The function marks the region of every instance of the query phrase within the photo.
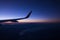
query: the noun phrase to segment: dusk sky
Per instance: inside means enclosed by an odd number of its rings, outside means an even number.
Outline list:
[[[26,19],[29,20],[34,20],[32,21],[37,20],[37,21],[40,20],[38,21],[43,20],[60,20],[60,1],[58,0],[0,0],[0,20],[7,19],[21,18],[24,17],[32,10],[32,14],[31,14],[30,18]]]

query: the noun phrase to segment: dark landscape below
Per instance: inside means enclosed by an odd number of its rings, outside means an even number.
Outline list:
[[[20,24],[10,24],[12,25],[6,24],[0,25],[0,40],[58,40],[59,39],[60,40],[60,23],[20,23],[22,24],[18,23]]]

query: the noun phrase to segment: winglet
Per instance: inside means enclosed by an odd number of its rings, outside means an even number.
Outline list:
[[[31,15],[32,11],[28,12],[30,13],[24,18],[27,18]]]

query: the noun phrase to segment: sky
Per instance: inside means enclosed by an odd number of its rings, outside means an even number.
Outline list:
[[[60,1],[58,0],[0,0],[0,20],[9,19],[21,18],[25,17],[32,9],[32,13],[31,16],[27,19],[26,20],[33,22],[34,21],[35,22],[39,21],[38,22],[51,21],[60,21]],[[24,21],[25,21],[25,20],[24,19]]]

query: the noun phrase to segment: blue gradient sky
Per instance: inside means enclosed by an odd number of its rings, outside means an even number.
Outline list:
[[[29,19],[36,20],[59,20],[60,18],[60,1],[58,0],[0,0],[0,20],[5,19],[9,19],[20,18],[21,16],[21,18],[26,16],[29,12],[31,10],[32,10],[32,14]]]

